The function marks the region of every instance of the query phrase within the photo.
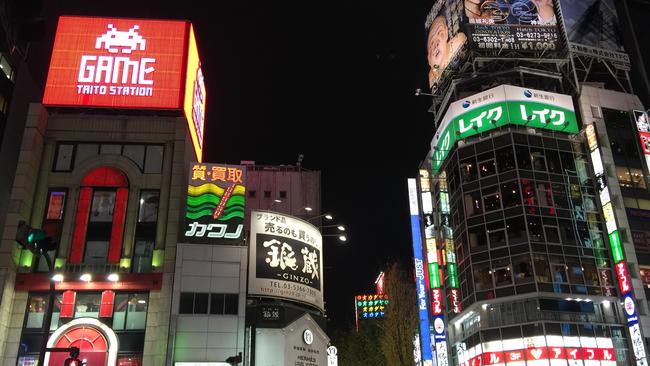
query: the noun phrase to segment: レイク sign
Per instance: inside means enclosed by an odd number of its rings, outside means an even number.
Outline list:
[[[578,133],[578,126],[571,96],[507,85],[503,85],[485,91],[455,102],[451,103],[437,130],[436,134],[431,144],[433,150],[432,157],[432,173],[436,174],[450,151],[457,141],[509,124],[524,125],[529,127],[545,129],[568,133]]]

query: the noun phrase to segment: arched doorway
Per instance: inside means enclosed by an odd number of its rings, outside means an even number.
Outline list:
[[[79,360],[86,361],[86,366],[115,366],[116,362],[118,347],[118,343],[117,338],[113,330],[96,319],[90,318],[78,318],[58,328],[50,338],[48,342],[47,346],[61,348],[78,347],[80,350]],[[55,352],[46,354],[44,365],[63,365],[65,359],[69,357],[68,353]]]

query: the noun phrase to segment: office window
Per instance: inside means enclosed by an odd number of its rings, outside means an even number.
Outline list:
[[[238,315],[238,294],[214,294],[210,294],[210,314],[215,315]]]
[[[521,284],[531,282],[533,281],[533,273],[531,261],[530,257],[527,253],[526,255],[516,256],[512,258],[514,280],[516,284]]]
[[[154,223],[157,221],[157,217],[159,205],[159,191],[155,190],[147,190],[140,193],[139,207],[138,220],[139,223]]]
[[[161,173],[162,169],[163,153],[163,146],[157,145],[148,145],[146,148],[146,152],[144,166],[144,173],[150,173],[157,174]]]
[[[506,172],[515,169],[515,160],[514,153],[511,147],[506,147],[496,151],[496,162],[498,167],[499,173]]]
[[[113,320],[113,330],[130,330],[145,329],[148,304],[148,295],[145,293],[117,293],[115,297]]]
[[[78,144],[76,147],[76,152],[74,162],[76,168],[82,163],[87,160],[98,155],[99,149],[99,144]]]
[[[101,301],[101,294],[97,293],[85,293],[77,292],[76,296],[75,305],[75,309],[74,318],[88,317],[93,318],[98,318]]]
[[[264,191],[264,198],[271,198],[271,191]]]
[[[512,181],[507,183],[501,184],[501,194],[503,198],[502,200],[504,208],[512,207],[516,206],[521,205],[521,200],[518,183],[516,181]]]
[[[27,309],[27,317],[25,325],[25,328],[29,328],[33,329],[38,328],[42,328],[43,324],[44,316],[47,309],[48,299],[48,294],[39,294],[37,295],[30,295],[28,302]]]
[[[74,153],[74,145],[70,144],[58,144],[53,171],[70,171],[72,168],[72,164]]]
[[[256,196],[256,191],[254,190],[249,190],[248,193],[248,197],[251,198],[255,198]]]
[[[123,155],[128,158],[138,165],[138,167],[142,170],[144,166],[145,146],[143,145],[124,145],[123,150]]]
[[[214,293],[210,294],[206,293],[181,293],[179,311],[180,314],[189,314],[202,315],[206,314],[215,315],[238,315],[238,294],[224,294]]]
[[[100,155],[106,154],[115,155],[121,155],[122,149],[122,145],[116,144],[102,144],[100,147]]]
[[[280,191],[279,194],[279,198],[283,199],[287,198],[287,191]]]

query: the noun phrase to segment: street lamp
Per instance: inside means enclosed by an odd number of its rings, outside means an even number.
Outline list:
[[[331,214],[327,213],[319,215],[307,219],[307,221],[311,222],[313,220],[320,219],[318,218],[324,217],[325,219],[330,221],[333,220],[333,216]]]

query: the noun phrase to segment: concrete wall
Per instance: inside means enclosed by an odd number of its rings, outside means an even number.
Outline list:
[[[186,244],[179,243],[177,247],[172,309],[172,327],[169,332],[173,333],[174,355],[173,360],[168,360],[168,366],[175,362],[219,362],[244,351],[245,310],[248,255],[248,246],[233,246]],[[239,293],[238,315],[201,315],[179,314],[180,292],[207,293]]]

